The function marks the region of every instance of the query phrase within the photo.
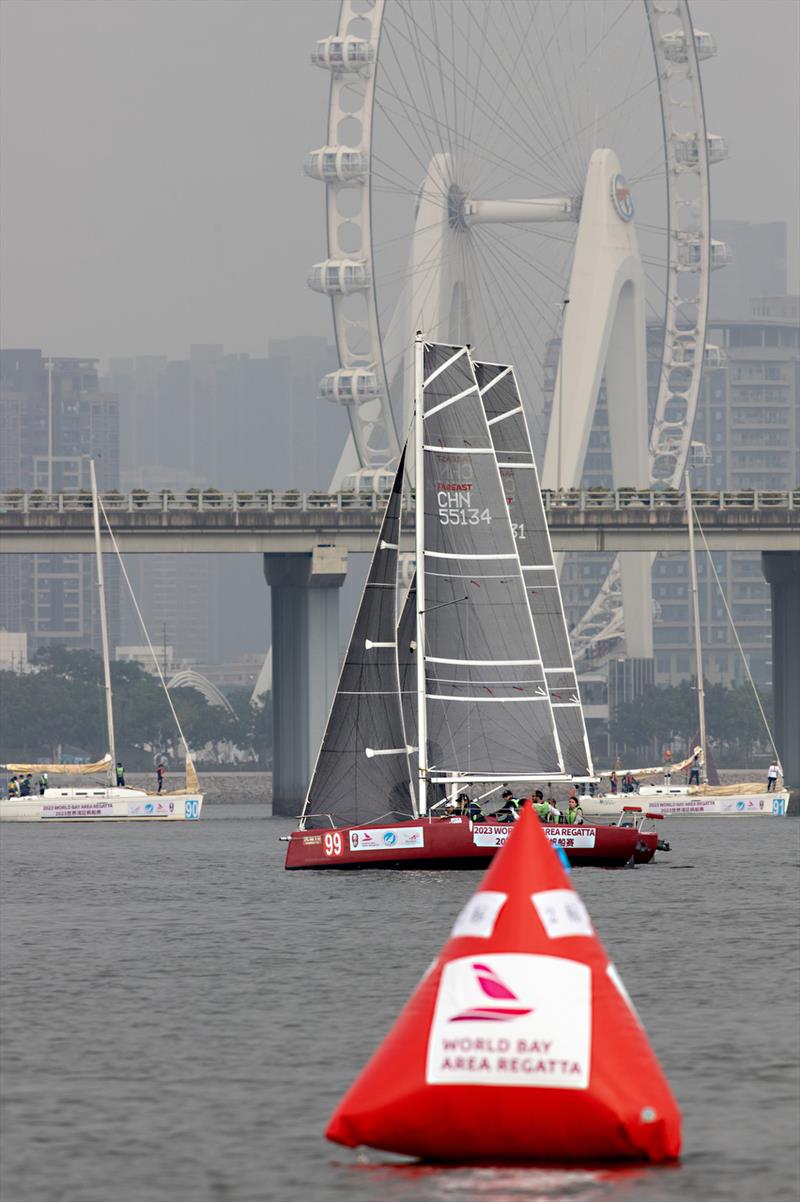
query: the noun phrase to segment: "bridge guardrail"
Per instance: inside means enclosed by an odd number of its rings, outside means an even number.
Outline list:
[[[388,497],[387,493],[368,493],[257,489],[227,492],[214,489],[178,491],[136,489],[126,493],[113,490],[101,493],[102,502],[108,512],[202,512],[252,510],[267,512],[298,510],[305,512],[328,510],[382,511]],[[684,508],[684,493],[674,489],[583,489],[543,490],[543,498],[546,511],[565,509],[637,509]],[[696,490],[693,494],[695,507],[702,509],[800,509],[800,487],[790,491],[768,490]],[[91,493],[85,490],[54,493],[39,491],[6,490],[0,493],[0,512],[71,512],[91,509]],[[413,509],[413,497],[405,495],[404,509]]]

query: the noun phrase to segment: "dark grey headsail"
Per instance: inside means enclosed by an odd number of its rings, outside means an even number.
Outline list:
[[[564,773],[554,718],[504,494],[468,348],[425,344],[423,365],[424,525],[424,609],[427,731],[431,752],[428,762],[429,780],[551,779]]]
[[[397,567],[405,452],[401,457],[312,778],[303,811],[301,825],[314,825],[314,815],[330,815],[338,826],[371,822],[389,816],[413,816],[407,755],[399,697],[396,647]]]
[[[543,663],[566,770],[573,777],[592,777],[594,772],[554,558],[526,419],[513,368],[501,365],[475,362],[475,371],[505,493]]]

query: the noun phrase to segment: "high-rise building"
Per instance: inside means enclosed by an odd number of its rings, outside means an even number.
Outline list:
[[[705,370],[693,431],[693,441],[706,449],[705,462],[692,468],[695,489],[788,490],[800,484],[800,297],[762,295],[752,300],[748,317],[710,320],[707,343],[719,349],[716,366],[709,364]],[[713,560],[725,599],[701,546],[697,551],[698,583],[705,675],[713,682],[730,683],[744,679],[746,673],[724,608],[727,600],[754,679],[764,687],[771,682],[771,623],[769,589],[763,577],[758,553],[714,553]],[[673,684],[695,673],[693,624],[690,609],[688,555],[676,553],[659,555],[653,565],[655,683]],[[562,574],[562,588],[568,621],[575,624],[593,599],[612,559],[600,554],[567,555]],[[582,480],[583,487],[613,487],[605,387],[600,392]],[[659,327],[654,325],[647,330],[650,349],[649,411],[653,418],[660,360]],[[548,362],[557,363],[558,343],[549,347]],[[546,417],[553,401],[551,371]]]
[[[725,242],[731,257],[724,270],[712,272],[710,284],[710,315],[712,320],[747,320],[751,315],[751,298],[784,296],[787,291],[787,228],[785,222],[754,223],[735,220],[714,220],[712,224],[712,237]]]
[[[157,356],[110,360],[105,386],[119,396],[123,487],[159,488],[216,487],[225,490],[264,488],[324,489],[329,486],[347,436],[347,419],[341,408],[318,398],[319,379],[336,366],[336,353],[325,338],[305,337],[270,342],[268,359],[227,353],[217,344],[192,346],[188,359],[171,361]],[[136,589],[146,620],[159,640],[165,624],[178,656],[205,665],[234,662],[247,653],[264,652],[268,644],[269,595],[258,557],[233,555],[203,556],[139,556],[134,563]],[[125,609],[125,642],[139,643],[140,638]]]
[[[116,488],[119,482],[118,409],[116,397],[99,389],[97,360],[78,358],[44,359],[39,349],[7,349],[0,352],[0,489],[53,492],[89,486],[89,458],[94,458],[99,488]],[[48,644],[100,648],[100,627],[94,562],[90,556],[53,554],[26,556],[5,556],[0,559],[0,627],[27,632],[31,651]],[[106,586],[110,637],[113,644],[119,636],[119,579],[115,564],[108,563]]]

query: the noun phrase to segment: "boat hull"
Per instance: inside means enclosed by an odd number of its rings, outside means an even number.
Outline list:
[[[0,800],[0,821],[35,822],[69,822],[174,821],[197,820],[201,815],[204,797],[202,793],[148,795],[143,792],[118,788],[90,790],[48,790],[44,795]]]
[[[466,816],[447,819],[418,819],[387,826],[366,826],[294,831],[289,838],[285,866],[289,870],[304,869],[407,868],[411,869],[466,868],[476,869],[488,863],[507,838],[513,825],[493,822],[473,823]],[[543,824],[543,829],[552,842],[563,848],[571,864],[577,866],[622,867],[628,864],[649,862],[655,854],[658,840],[655,833],[644,834],[634,829],[611,826],[568,826]]]
[[[624,806],[639,806],[648,812],[660,814],[666,817],[786,817],[788,808],[789,790],[754,794],[746,793],[717,796],[710,794],[671,791],[666,789],[647,794],[635,793],[597,798],[580,798],[585,819],[605,818],[613,821],[619,816]]]

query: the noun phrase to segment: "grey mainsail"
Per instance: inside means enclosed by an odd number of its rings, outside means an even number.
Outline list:
[[[425,344],[422,371],[422,427],[424,496],[416,501],[424,506],[424,581],[425,689],[429,780],[441,780],[553,779],[564,772],[553,712],[507,506],[468,348]]]
[[[572,653],[544,507],[526,419],[513,367],[475,362],[475,370],[481,397],[505,493],[540,649],[566,770],[573,778],[592,777],[594,772]]]
[[[329,814],[338,825],[350,825],[373,821],[389,815],[413,817],[407,757],[399,695],[396,650],[397,567],[405,451],[400,460],[322,742],[304,807],[300,825],[309,825],[313,814]]]

